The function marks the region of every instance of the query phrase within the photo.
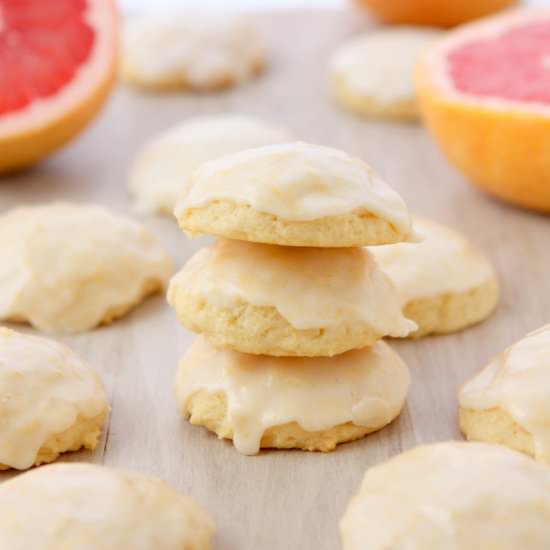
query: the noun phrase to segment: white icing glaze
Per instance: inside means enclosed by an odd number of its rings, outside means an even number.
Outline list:
[[[285,358],[242,354],[228,349],[216,349],[202,336],[197,338],[182,359],[177,375],[176,392],[181,411],[185,415],[188,399],[201,389],[213,393],[223,392],[226,396],[228,420],[234,431],[234,445],[240,453],[252,455],[259,451],[261,437],[268,428],[296,421],[306,431],[325,430],[350,421],[361,426],[379,428],[391,422],[400,412],[408,391],[410,380],[408,369],[399,356],[385,342],[377,342],[373,347],[352,351],[330,358]]]
[[[0,484],[0,548],[7,550],[82,550],[86,549],[103,550],[174,550],[178,549],[207,550],[215,529],[214,523],[207,513],[190,498],[178,493],[162,481],[139,474],[88,464],[66,464],[43,466]]]
[[[138,302],[147,282],[167,283],[172,267],[171,260],[153,236],[145,227],[126,217],[114,213],[100,206],[59,202],[41,206],[16,208],[0,217],[0,319],[24,320],[45,331],[74,332],[94,328],[109,311]]]
[[[240,300],[258,306],[272,306],[297,330],[326,329],[354,322],[361,322],[370,326],[380,335],[405,336],[416,328],[416,324],[404,317],[391,281],[380,270],[366,249],[356,248],[332,249],[285,247],[221,239],[197,252],[171,281],[168,293],[168,301],[174,306],[176,289],[180,286],[185,292],[204,297],[211,306],[224,309]]]
[[[547,550],[550,537],[550,470],[522,455],[503,447],[477,443],[447,442],[417,447],[367,471],[358,494],[351,501],[340,523],[343,550],[465,550],[480,549],[517,550],[523,548],[531,550]]]
[[[468,241],[451,229],[420,217],[414,216],[413,225],[423,240],[418,243],[402,243],[369,247],[379,266],[393,280],[403,306],[412,300],[449,293],[462,293],[479,286],[495,277],[494,269],[489,260],[472,247]]]
[[[388,221],[408,235],[412,231],[409,213],[403,199],[386,184],[367,164],[336,149],[297,142],[263,147],[225,156],[202,165],[189,179],[189,184],[182,192],[176,206],[175,213],[178,218],[189,209],[203,206],[213,201],[227,199],[250,206],[259,211],[270,213],[286,220],[301,221],[348,214],[360,210],[370,212]]]
[[[123,65],[131,72],[147,83],[153,83],[176,79],[186,83],[195,88],[208,88],[224,82],[228,77],[237,82],[248,79],[263,62],[265,55],[264,48],[254,26],[244,19],[192,13],[194,14],[147,15],[146,17],[131,19],[124,28],[123,53]]]
[[[497,356],[478,374],[462,386],[459,395],[460,407],[479,410],[500,408],[508,413],[516,422],[533,436],[536,460],[550,464],[550,324],[540,329],[529,334]]]
[[[329,70],[331,77],[342,80],[351,92],[380,103],[388,103],[413,100],[416,96],[414,80],[414,68],[420,54],[441,32],[434,29],[410,27],[396,27],[375,31],[353,38],[338,48],[330,61]]]
[[[78,417],[89,419],[97,416],[108,408],[106,392],[97,374],[68,348],[51,340],[19,333],[0,326],[0,464],[19,469],[26,469],[34,464],[38,451],[50,437],[66,430],[74,425]]]
[[[227,114],[215,116],[201,116],[185,120],[147,143],[133,165],[130,177],[129,186],[134,196],[136,209],[143,213],[159,210],[172,213],[179,193],[190,175],[200,164],[224,155],[237,152],[249,148],[287,141],[289,136],[280,129],[266,124],[254,118],[236,114]]]

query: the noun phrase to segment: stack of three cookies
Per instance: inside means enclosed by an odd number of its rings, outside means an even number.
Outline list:
[[[331,451],[339,443],[357,439],[388,424],[401,412],[409,386],[409,371],[398,355],[380,339],[385,336],[403,337],[415,330],[416,324],[403,316],[395,287],[364,247],[412,240],[412,226],[405,203],[365,163],[335,149],[300,143],[292,143],[251,149],[206,163],[192,176],[183,191],[175,211],[180,225],[189,235],[208,234],[222,238],[195,254],[171,282],[167,297],[183,325],[200,334],[182,359],[177,376],[177,395],[182,414],[194,424],[204,425],[222,438],[232,439],[240,453],[255,454],[263,447]]]

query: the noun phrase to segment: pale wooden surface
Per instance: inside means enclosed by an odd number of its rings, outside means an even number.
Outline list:
[[[392,426],[361,441],[349,444],[328,455],[297,452],[266,452],[252,458],[239,455],[229,443],[219,441],[203,429],[185,424],[178,416],[173,395],[173,381],[178,360],[193,336],[179,326],[162,296],[150,300],[125,319],[109,327],[63,340],[98,368],[109,388],[113,408],[107,435],[95,453],[79,453],[66,457],[139,470],[164,478],[202,503],[213,515],[219,527],[215,548],[227,550],[248,549],[320,550],[338,548],[338,521],[366,468],[418,443],[459,438],[456,420],[456,386],[484,365],[489,357],[528,331],[550,321],[550,219],[496,203],[475,191],[443,159],[421,125],[367,122],[340,110],[327,96],[324,79],[327,56],[340,40],[367,25],[359,17],[348,14],[305,14],[262,16],[258,19],[272,47],[272,62],[268,73],[256,82],[233,91],[203,96],[182,95],[152,96],[119,89],[96,124],[81,139],[35,170],[0,182],[0,210],[19,204],[61,198],[104,203],[122,211],[129,210],[125,184],[128,163],[147,137],[188,115],[229,111],[249,112],[289,127],[301,139],[341,148],[370,161],[403,196],[414,212],[430,216],[463,231],[495,261],[502,283],[502,298],[497,313],[485,324],[455,335],[394,344],[412,369],[413,385],[405,411]],[[167,218],[147,220],[180,264],[203,243],[188,241]]]

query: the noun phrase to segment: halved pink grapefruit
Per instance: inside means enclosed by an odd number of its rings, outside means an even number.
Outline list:
[[[428,50],[420,62],[417,74],[417,86],[422,113],[426,123],[450,161],[474,183],[487,192],[506,201],[530,208],[550,212],[550,10],[524,10],[485,19],[456,29]]]
[[[430,26],[450,27],[492,14],[498,11],[516,4],[519,0],[355,0],[356,5],[366,8],[383,22],[394,24],[412,24]]]
[[[72,138],[91,121],[107,97],[115,78],[118,40],[118,16],[113,0],[0,0],[0,172],[15,170],[33,164]]]

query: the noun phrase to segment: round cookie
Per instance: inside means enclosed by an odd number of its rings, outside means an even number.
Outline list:
[[[550,537],[550,470],[515,452],[501,447],[479,443],[445,442],[415,448],[367,470],[358,494],[351,501],[340,523],[343,550],[365,550],[409,549],[438,550],[444,549],[463,550],[481,549],[516,550],[527,547],[531,550],[547,550]]]
[[[326,249],[283,247],[222,239],[196,253],[170,282],[167,299],[176,311],[181,323],[194,332],[203,333],[217,346],[228,346],[241,352],[279,356],[331,356],[353,349],[371,345],[382,336],[405,336],[417,326],[403,316],[395,289],[365,248]]]
[[[405,316],[413,320],[419,328],[408,336],[417,338],[430,334],[438,334],[457,331],[487,318],[496,306],[498,299],[498,284],[494,268],[488,259],[470,245],[468,241],[458,233],[449,228],[415,215],[413,221],[415,229],[424,239],[418,243],[400,243],[393,245],[370,247],[369,249],[380,267],[392,280],[398,292]]]
[[[190,235],[209,234],[235,239],[289,246],[346,247],[393,243],[413,239],[413,234],[410,217],[405,202],[367,164],[339,150],[297,142],[257,148],[222,157],[204,164],[190,177],[176,204],[175,214],[182,229]]]
[[[177,492],[163,481],[140,474],[88,464],[67,463],[45,466],[4,482],[0,486],[0,508],[3,512],[0,521],[0,547],[7,550],[55,550],[68,549],[119,550],[125,548],[133,550],[208,550],[215,530],[214,522],[206,512],[190,498]]]
[[[200,164],[226,154],[234,153],[249,148],[287,141],[289,136],[280,129],[271,126],[251,117],[235,114],[223,114],[215,116],[201,116],[188,119],[157,136],[145,145],[133,164],[130,175],[129,187],[134,199],[136,210],[141,213],[159,212],[172,214],[180,191],[189,177]]]
[[[266,52],[256,28],[245,19],[193,13],[151,16],[131,19],[124,28],[121,68],[121,76],[127,83],[140,88],[155,90],[191,89],[197,91],[209,91],[229,87],[249,79],[261,72],[265,64]]]
[[[145,227],[128,218],[96,205],[57,202],[39,206],[16,208],[0,216],[0,319],[19,322],[28,322],[38,329],[47,332],[75,332],[89,330],[101,324],[106,324],[122,316],[146,297],[164,287],[172,270],[171,260],[155,238]]]
[[[420,54],[440,33],[436,29],[403,26],[372,31],[367,34],[352,38],[337,49],[329,62],[329,87],[336,100],[351,111],[367,116],[402,119],[415,119],[419,116],[414,79],[414,68]]]
[[[529,334],[497,356],[479,373],[461,387],[459,394],[459,415],[460,429],[469,440],[497,443],[528,454],[541,463],[550,464],[550,324]]]
[[[32,466],[53,461],[62,453],[83,448],[91,450],[95,448],[109,409],[105,388],[94,370],[63,345],[44,338],[22,334],[0,326],[0,470],[9,468],[26,469]]]
[[[385,342],[378,342],[372,347],[348,352],[332,358],[274,357],[243,354],[226,348],[216,348],[203,337],[198,337],[181,360],[176,380],[176,393],[181,414],[193,424],[205,426],[222,438],[232,439],[237,450],[243,454],[254,455],[262,448],[295,448],[311,451],[332,451],[337,444],[358,439],[387,425],[398,416],[403,407],[410,383],[409,371],[399,356]]]

